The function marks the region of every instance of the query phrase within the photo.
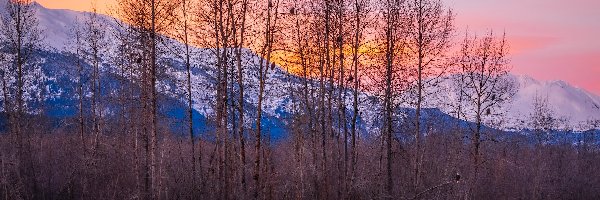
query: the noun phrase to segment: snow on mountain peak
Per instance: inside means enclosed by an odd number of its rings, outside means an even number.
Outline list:
[[[600,120],[600,97],[562,81],[539,81],[527,75],[510,75],[518,84],[519,89],[512,102],[504,106],[506,113],[506,128],[525,128],[528,118],[533,110],[533,101],[536,95],[548,96],[550,107],[554,110],[556,117],[568,119],[566,126],[577,129],[588,120]],[[45,45],[58,50],[62,50],[69,39],[69,30],[77,21],[85,19],[85,12],[65,10],[48,9],[36,4],[37,14],[40,28],[45,36]],[[194,107],[202,113],[210,114],[210,106],[200,102],[204,99],[210,99],[210,94],[198,93],[204,95],[194,95],[195,101]],[[285,72],[273,73],[273,85],[268,87],[278,88],[288,87],[291,82],[286,82]],[[286,103],[285,98],[267,98],[268,112],[275,114],[276,109]],[[435,106],[450,114],[452,109],[448,105],[436,104],[435,100],[443,100],[447,102],[449,93],[445,92],[443,98],[430,97],[429,105]],[[248,63],[257,63],[262,59],[248,50],[246,58]],[[204,74],[194,74],[191,79],[210,85]],[[455,86],[450,80],[437,87],[444,90],[451,91]],[[110,24],[115,25],[116,21],[112,18],[107,16],[100,17]],[[200,54],[208,54],[209,49],[193,49]],[[4,10],[6,0],[0,0],[0,11]],[[209,55],[202,55],[203,61],[208,62]],[[249,88],[247,93],[255,93],[254,88]],[[171,72],[175,76],[179,76],[181,72]],[[207,69],[207,63],[199,64]],[[202,91],[208,88],[193,88]],[[254,103],[254,98],[249,98],[250,103]],[[109,25],[108,29],[117,27]],[[205,72],[210,74],[210,69]],[[281,90],[272,89],[276,92]]]
[[[498,112],[505,114],[500,121],[505,122],[497,128],[511,129],[522,129],[527,128],[530,116],[533,111],[533,103],[536,96],[548,97],[549,107],[554,111],[555,117],[561,121],[556,128],[563,129],[570,128],[568,129],[581,130],[586,129],[586,123],[591,120],[600,120],[600,97],[585,90],[571,85],[563,80],[547,81],[539,81],[527,75],[517,75],[509,74],[510,78],[514,80],[518,88],[517,92],[510,102],[502,106]],[[453,91],[458,91],[457,86],[452,82],[452,77],[449,77],[439,85],[430,89],[434,91],[445,91],[443,92],[433,92],[434,96],[428,97],[427,99],[429,107],[437,107],[448,114],[455,113],[455,105],[458,100],[458,98]]]
[[[513,99],[509,106],[507,116],[511,122],[510,126],[524,126],[518,122],[526,121],[529,116],[533,111],[533,101],[536,95],[546,97],[547,95],[550,106],[554,111],[556,115],[555,117],[567,120],[566,126],[577,130],[589,120],[596,120],[600,119],[600,97],[584,90],[573,86],[566,82],[561,80],[547,81],[539,81],[527,76],[519,75],[521,76],[515,76],[515,80],[519,83],[519,91]]]

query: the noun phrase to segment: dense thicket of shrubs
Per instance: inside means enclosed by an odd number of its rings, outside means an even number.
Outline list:
[[[459,136],[457,131],[427,133],[423,141],[423,159],[420,185],[414,185],[414,175],[410,157],[414,154],[412,144],[395,142],[393,156],[393,199],[460,199],[468,195],[475,199],[600,199],[600,174],[596,171],[600,165],[600,152],[597,146],[565,144],[542,145],[529,143],[525,137],[515,137],[508,141],[483,143],[483,159],[478,180],[472,180],[471,145]],[[97,139],[91,135],[84,135],[84,140],[75,130],[63,129],[48,131],[37,129],[29,129],[27,140],[20,149],[12,136],[5,134],[0,134],[0,195],[2,199],[137,199],[142,198],[140,190],[145,182],[140,168],[145,161],[143,151],[135,152],[135,134],[102,134]],[[357,162],[354,178],[351,172],[344,173],[343,143],[335,136],[328,140],[328,159],[324,165],[319,141],[311,140],[311,133],[291,130],[291,136],[272,143],[263,149],[265,157],[261,174],[263,199],[371,199],[386,198],[384,188],[385,169],[381,141],[376,137],[360,138],[357,143]],[[190,146],[186,138],[168,132],[161,137],[159,155],[159,192],[161,199],[249,199],[252,195],[241,187],[239,159],[235,154],[240,146],[233,139],[228,145],[226,160],[218,160],[217,151],[213,143],[199,136],[196,151],[202,162],[198,167],[197,188],[190,187],[192,179],[190,153]],[[224,162],[225,167],[224,174],[217,174],[218,162]],[[247,152],[248,163],[252,163],[254,152],[250,148]],[[247,182],[249,188],[256,187],[252,181]],[[247,163],[246,170],[251,171],[253,166]],[[246,173],[246,180],[251,180],[251,173]],[[473,191],[469,192],[470,184],[474,184]],[[18,156],[18,150],[23,151],[23,156]],[[213,133],[202,133],[207,136]]]

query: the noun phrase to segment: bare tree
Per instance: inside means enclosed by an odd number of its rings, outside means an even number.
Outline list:
[[[278,0],[273,1],[269,0],[266,4],[266,11],[264,21],[264,40],[259,54],[266,59],[260,61],[259,68],[259,87],[257,111],[256,125],[255,136],[256,140],[255,151],[256,155],[254,173],[253,177],[255,184],[254,198],[260,198],[263,189],[262,187],[260,175],[261,153],[262,149],[261,145],[262,141],[262,115],[263,109],[262,105],[264,97],[265,87],[269,71],[269,70],[274,68],[275,63],[272,64],[271,57],[275,40],[275,34],[277,30],[276,28],[279,15],[278,10],[280,1]]]
[[[532,198],[538,199],[541,198],[546,198],[542,192],[542,183],[547,176],[543,171],[546,171],[547,165],[542,157],[543,153],[543,147],[549,142],[552,132],[556,130],[559,120],[555,115],[550,103],[547,95],[545,96],[541,95],[536,92],[536,95],[533,100],[533,110],[529,117],[530,119],[529,126],[532,130],[536,140],[536,142],[532,164],[535,171],[533,174],[533,185]]]
[[[145,172],[145,187],[144,198],[156,198],[160,197],[161,183],[159,175],[158,147],[158,121],[157,110],[158,104],[157,81],[160,64],[159,59],[162,52],[159,46],[161,43],[161,34],[171,30],[172,26],[175,22],[174,18],[178,2],[163,0],[118,0],[118,14],[121,20],[131,26],[130,30],[136,43],[142,44],[138,46],[141,53],[137,59],[142,66],[140,73],[141,77],[141,81],[142,95],[141,102],[143,106],[143,113],[146,117],[145,123],[142,127],[145,139],[143,139],[147,162]]]
[[[87,158],[86,150],[87,152],[87,139],[85,129],[86,131],[85,112],[86,112],[84,106],[85,97],[84,95],[85,91],[84,87],[85,85],[84,81],[85,71],[84,65],[87,64],[82,60],[84,59],[83,34],[82,28],[78,18],[76,18],[76,22],[70,29],[70,40],[66,42],[65,52],[68,52],[72,49],[74,49],[73,55],[76,74],[77,80],[77,85],[78,111],[78,124],[80,144],[80,152],[83,159]],[[87,170],[84,166],[87,164],[82,161],[78,169],[82,171],[79,172],[80,184],[83,186],[87,184],[86,176],[82,173]],[[85,198],[83,195],[80,197]],[[81,189],[84,191],[86,189]]]
[[[180,33],[178,37],[184,44],[183,58],[186,69],[186,81],[185,81],[187,108],[187,121],[189,141],[191,148],[190,158],[192,175],[191,180],[191,198],[197,198],[197,177],[196,142],[196,138],[194,132],[194,123],[193,92],[192,87],[195,83],[192,83],[192,68],[191,59],[192,53],[190,48],[191,46],[191,40],[193,39],[190,28],[192,27],[192,22],[190,13],[192,13],[194,8],[192,2],[188,0],[181,0],[179,7],[180,11],[180,15],[177,19],[179,22],[178,30]],[[202,166],[200,162],[200,169]]]
[[[389,198],[393,197],[393,190],[392,159],[392,143],[394,135],[394,126],[396,110],[398,100],[397,98],[400,92],[404,88],[403,84],[405,79],[404,74],[406,70],[402,64],[405,55],[404,50],[406,44],[404,39],[406,22],[402,12],[406,5],[404,1],[399,1],[387,0],[382,2],[383,8],[383,27],[384,37],[383,42],[385,47],[384,54],[384,75],[383,86],[384,90],[383,99],[383,103],[384,121],[382,129],[382,144],[385,144],[386,169],[385,182],[385,195]]]
[[[102,130],[101,119],[102,121],[102,112],[101,95],[102,91],[101,74],[101,66],[103,62],[101,57],[106,51],[107,44],[106,37],[106,28],[104,24],[100,19],[100,17],[95,7],[93,7],[91,12],[86,14],[81,32],[83,38],[82,43],[82,52],[84,61],[88,63],[92,66],[91,82],[90,86],[92,97],[91,95],[92,126],[92,130],[94,137],[92,148],[94,153],[98,147],[99,140]]]
[[[76,65],[78,73],[78,88],[79,110],[79,124],[82,149],[83,157],[85,157],[86,146],[85,135],[85,130],[84,107],[84,67],[83,69],[84,63],[80,60],[83,56],[82,47],[82,35],[80,27],[74,27],[73,31],[75,43],[75,54],[77,57],[76,61]]]
[[[360,83],[359,68],[361,64],[359,56],[361,55],[360,51],[361,45],[365,39],[365,35],[364,33],[368,22],[366,18],[369,12],[368,7],[369,0],[355,0],[353,3],[353,14],[352,19],[354,23],[351,28],[353,32],[351,48],[352,50],[352,65],[351,74],[347,80],[353,89],[352,106],[351,130],[350,136],[351,134],[350,144],[351,142],[350,153],[351,158],[350,169],[350,181],[348,191],[348,197],[354,192],[354,184],[356,176],[357,152],[356,146],[357,138],[357,123],[359,115],[359,107],[358,109],[360,90]]]
[[[346,109],[347,109],[346,98],[348,93],[347,88],[345,57],[345,38],[348,37],[347,31],[344,23],[347,19],[347,3],[343,0],[338,0],[335,4],[336,9],[335,14],[336,21],[335,24],[337,30],[335,34],[336,40],[334,48],[337,48],[337,60],[333,60],[337,65],[337,72],[333,75],[336,80],[337,90],[337,96],[335,100],[337,103],[337,134],[336,148],[342,151],[342,150],[339,146],[341,142],[343,146],[343,157],[341,152],[338,153],[339,161],[343,164],[338,164],[338,183],[337,194],[339,198],[347,194],[349,173],[348,166],[349,155],[348,154],[348,127]]]
[[[500,106],[510,101],[516,92],[516,84],[509,74],[511,68],[509,64],[507,46],[505,36],[499,39],[491,32],[482,38],[472,37],[466,34],[462,47],[456,61],[459,69],[461,73],[454,77],[460,80],[459,85],[464,107],[462,115],[467,120],[475,122],[475,127],[471,127],[472,137],[471,135],[473,164],[473,174],[471,177],[471,186],[469,194],[472,195],[478,176],[479,170],[481,163],[481,137],[485,121],[489,124],[495,124],[504,113]]]
[[[529,127],[531,128],[539,145],[544,145],[549,140],[549,136],[550,132],[556,129],[557,125],[558,119],[555,115],[553,109],[552,109],[547,95],[545,96],[541,95],[536,92],[536,95],[533,100],[533,110],[529,117],[530,119],[528,128]]]
[[[408,0],[406,3],[405,17],[407,21],[406,36],[406,41],[409,57],[406,62],[408,66],[410,73],[409,77],[415,88],[411,89],[414,93],[413,103],[416,109],[415,114],[415,130],[414,183],[415,191],[417,191],[421,184],[420,180],[421,172],[420,168],[422,164],[421,132],[421,113],[425,98],[429,95],[426,91],[427,88],[435,86],[440,81],[440,77],[446,73],[448,68],[445,62],[451,43],[453,28],[453,14],[451,10],[445,8],[441,0]]]
[[[244,67],[242,63],[242,50],[245,44],[247,35],[246,30],[246,20],[248,12],[248,8],[249,0],[242,0],[241,23],[239,29],[240,29],[239,36],[239,40],[236,36],[237,43],[236,41],[237,49],[236,53],[237,77],[237,82],[239,89],[238,106],[237,111],[239,115],[238,120],[239,120],[238,125],[238,134],[240,146],[240,154],[241,167],[241,172],[242,198],[245,198],[247,193],[246,170],[246,154],[245,125],[244,116],[245,112],[244,107],[245,100],[244,99]],[[233,29],[237,31],[237,28]]]
[[[31,140],[30,131],[24,131],[24,125],[27,105],[24,98],[25,88],[25,79],[28,74],[28,67],[32,64],[34,52],[41,47],[42,39],[41,31],[38,28],[38,21],[36,17],[36,4],[30,0],[21,0],[17,1],[7,1],[5,9],[1,16],[2,26],[0,31],[7,50],[8,59],[10,59],[9,70],[4,71],[4,78],[13,77],[16,79],[16,86],[12,87],[8,87],[6,82],[4,82],[5,93],[9,93],[5,97],[14,95],[14,102],[9,103],[14,107],[4,111],[9,114],[10,133],[14,136],[14,141],[17,146],[17,153],[19,160],[20,180],[21,184],[25,184],[26,188],[31,187],[33,194],[27,191],[23,191],[23,195],[27,197],[34,198],[38,191],[38,187],[31,152]],[[4,101],[9,102],[9,98],[5,98]],[[24,133],[26,137],[24,142]],[[16,92],[9,92],[13,90]]]
[[[313,68],[311,61],[314,57],[309,56],[312,49],[308,45],[313,35],[307,34],[311,19],[307,13],[309,9],[306,3],[301,1],[296,1],[289,7],[289,18],[281,20],[283,23],[288,22],[288,29],[283,29],[285,35],[288,35],[294,39],[284,40],[290,43],[285,46],[288,48],[289,54],[294,55],[291,59],[285,60],[286,68],[289,72],[296,72],[298,76],[302,77],[300,86],[289,92],[296,97],[294,101],[294,121],[293,129],[295,157],[295,170],[299,175],[299,179],[295,183],[295,187],[297,191],[296,198],[302,199],[306,193],[307,161],[305,153],[307,147],[311,149],[314,154],[316,148],[311,148],[312,142],[316,131],[313,113],[315,112],[313,107],[313,93],[312,82],[310,79],[313,74]]]

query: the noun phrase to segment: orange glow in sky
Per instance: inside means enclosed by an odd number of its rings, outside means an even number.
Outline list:
[[[529,75],[540,80],[564,80],[574,85],[600,95],[600,41],[598,37],[600,33],[600,11],[600,1],[596,0],[527,0],[480,1],[468,0],[445,0],[445,4],[454,9],[457,14],[456,19],[457,38],[464,34],[467,29],[478,34],[484,34],[492,28],[497,34],[505,30],[511,47],[511,58],[513,67],[513,73]],[[90,10],[93,0],[38,0],[37,2],[48,8],[84,11]],[[110,8],[114,7],[116,0],[94,0],[100,13],[110,14]]]
[[[98,11],[105,14],[109,14],[109,9],[114,6],[116,0],[35,0],[46,8],[57,9],[67,9],[79,11],[90,11],[93,3],[95,3]]]

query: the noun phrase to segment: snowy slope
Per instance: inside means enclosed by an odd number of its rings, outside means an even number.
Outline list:
[[[578,129],[584,125],[587,120],[600,120],[600,97],[585,90],[571,85],[563,81],[538,81],[528,76],[522,75],[518,76],[514,76],[520,86],[520,88],[509,108],[509,117],[514,120],[521,119],[525,119],[532,111],[533,100],[536,95],[547,96],[549,101],[550,107],[554,110],[556,117],[568,119],[570,128]]]
[[[502,127],[507,128],[523,128],[528,116],[532,109],[532,101],[536,94],[548,95],[550,102],[558,117],[569,117],[569,126],[576,128],[582,123],[589,119],[600,119],[600,97],[560,81],[540,82],[526,76],[512,76],[519,86],[519,91],[511,103],[503,107],[506,114],[506,122]],[[200,114],[207,117],[214,114],[212,109],[215,101],[215,74],[213,49],[192,48],[193,68],[192,73],[194,108]],[[38,20],[45,36],[44,41],[49,52],[55,52],[59,56],[65,51],[73,51],[66,46],[69,42],[72,27],[77,20],[82,21],[87,15],[83,12],[55,9],[48,9],[36,4]],[[265,114],[275,119],[284,117],[287,113],[292,112],[290,90],[298,90],[301,86],[301,78],[289,74],[280,68],[276,66],[268,75],[264,106]],[[166,55],[163,59],[172,61],[172,65],[165,67],[166,80],[160,80],[159,92],[185,103],[182,95],[186,92],[177,88],[182,88],[186,78],[180,55],[174,55]],[[257,103],[258,90],[257,69],[263,59],[250,50],[245,49],[243,53],[243,64],[246,68],[244,73],[245,97],[249,115],[253,115],[253,108]],[[371,132],[377,132],[377,125],[381,120],[379,116],[381,107],[373,97],[364,92],[361,97],[360,107],[364,127]],[[427,99],[428,107],[436,107],[452,116],[452,107],[448,104],[449,100],[456,98],[452,93],[454,85],[449,81],[444,81],[436,90],[442,90],[442,96],[431,96]],[[101,16],[107,28],[107,35],[113,44],[108,45],[104,72],[115,72],[119,70],[108,61],[116,50],[116,43],[115,34],[121,30],[115,19],[108,16]],[[173,41],[170,48],[175,49],[183,49],[183,44]],[[0,11],[3,11],[6,0],[0,0]],[[46,73],[47,79],[59,79],[50,74]],[[45,62],[57,62],[52,60],[47,57]],[[350,94],[346,103],[350,106]]]
[[[72,30],[77,23],[83,23],[89,13],[58,9],[47,9],[35,3],[36,14],[43,37],[43,47],[36,59],[40,59],[34,64],[35,68],[45,72],[38,72],[42,76],[27,75],[26,79],[35,79],[43,76],[44,81],[27,85],[26,93],[47,94],[50,89],[41,87],[50,83],[46,80],[55,79],[66,79],[72,82],[53,82],[49,88],[55,88],[59,91],[69,90],[65,88],[73,88],[76,80],[74,64],[68,61],[73,59],[69,53],[74,53]],[[192,58],[193,107],[203,118],[214,114],[213,109],[215,101],[215,79],[216,75],[214,49],[191,48]],[[289,97],[286,88],[295,88],[299,87],[298,77],[285,72],[280,67],[274,67],[268,74],[264,101],[263,116],[266,116],[265,123],[280,124],[282,120],[276,120],[291,110]],[[159,59],[163,79],[159,79],[158,89],[160,93],[184,103],[186,73],[183,62],[182,56],[179,52],[184,49],[184,45],[172,39],[164,38],[171,41],[165,43],[169,49],[175,52],[162,55]],[[243,49],[242,63],[245,67],[244,76],[246,113],[250,115],[256,114],[255,107],[257,103],[258,89],[258,66],[263,62],[266,66],[271,66],[249,49]],[[118,45],[117,33],[123,32],[122,25],[118,25],[118,21],[112,17],[101,15],[99,20],[105,25],[108,44],[104,53],[101,72],[106,73],[100,77],[110,77],[109,73],[118,74],[121,70],[113,62],[118,50]],[[69,93],[61,93],[62,95],[47,96],[41,95],[29,98],[27,104],[31,104],[30,113],[34,109],[33,102],[40,98],[47,102],[54,98],[72,102],[75,95],[71,89]],[[4,12],[5,0],[0,0],[0,11]],[[114,84],[115,80],[107,79],[108,85]],[[73,107],[73,105],[65,105],[65,107]],[[248,126],[252,125],[249,119]],[[233,52],[233,48],[227,50]]]
[[[51,48],[57,50],[61,50],[65,49],[65,44],[69,43],[69,38],[72,38],[72,29],[77,22],[82,23],[86,16],[86,12],[82,12],[63,9],[49,9],[44,7],[37,2],[33,2],[33,6],[36,11],[36,16],[39,24],[38,29],[41,31],[45,47]],[[110,17],[103,15],[100,16],[101,23],[106,24],[109,33],[111,31],[115,28],[115,20]],[[6,12],[7,0],[0,0],[0,12]]]
[[[215,92],[216,86],[215,81],[216,71],[215,67],[216,59],[214,55],[215,49],[197,48],[192,47],[192,72],[191,79],[193,84],[192,88],[193,106],[196,111],[204,116],[214,115]],[[72,38],[70,29],[77,21],[82,22],[86,17],[86,13],[68,10],[56,9],[48,9],[37,5],[37,12],[40,28],[49,36],[45,36],[45,45],[52,51],[58,52],[67,51],[74,53],[72,48],[68,48],[69,38]],[[274,67],[267,75],[266,85],[263,103],[263,111],[267,115],[276,118],[281,118],[292,111],[292,102],[289,91],[301,88],[301,78],[288,73],[280,67]],[[175,54],[167,54],[161,59],[173,61],[170,66],[164,66],[164,71],[167,76],[166,80],[159,80],[158,91],[184,102],[183,95],[186,81],[186,72],[183,66],[182,55]],[[244,67],[245,102],[248,106],[248,115],[256,114],[252,111],[258,102],[258,68],[261,64],[269,66],[264,59],[249,49],[243,49],[242,56],[242,63]],[[112,41],[108,48],[105,63],[109,68],[102,71],[118,72],[117,66],[110,64],[109,58],[117,53],[116,33],[121,32],[121,27],[117,24],[117,20],[109,16],[102,15],[101,18],[106,24],[107,41]],[[171,40],[168,48],[176,51],[184,49],[184,44]],[[361,105],[362,110],[371,110],[372,105],[365,104]],[[371,121],[376,119],[373,117],[366,117]],[[364,116],[372,116],[369,112]],[[233,49],[226,49],[232,52]]]
[[[600,120],[600,97],[583,89],[575,87],[564,81],[539,81],[525,75],[509,75],[512,80],[516,83],[518,89],[514,97],[507,103],[495,111],[495,112],[504,114],[493,120],[495,122],[502,121],[499,128],[510,129],[522,129],[527,128],[528,120],[533,110],[533,102],[536,95],[548,97],[550,106],[554,112],[556,118],[563,120],[557,128],[571,128],[575,130],[581,130],[586,129],[586,123],[590,120]],[[441,83],[438,87],[431,89],[435,94],[426,99],[429,107],[438,107],[445,112],[452,115],[458,98],[455,91],[459,91],[457,87],[449,77]],[[465,107],[468,110],[473,108]]]

